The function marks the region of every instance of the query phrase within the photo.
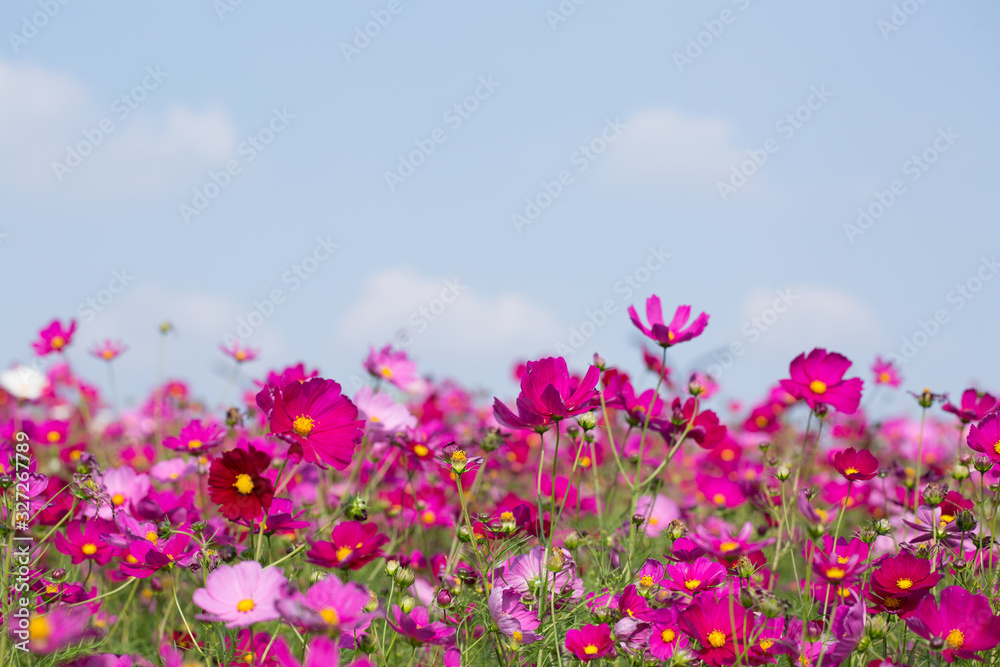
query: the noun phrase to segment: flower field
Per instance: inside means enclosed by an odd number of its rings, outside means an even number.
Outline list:
[[[1000,663],[1000,553],[993,542],[1000,504],[1000,401],[977,387],[954,393],[911,387],[891,360],[853,360],[828,349],[790,350],[787,374],[774,378],[770,394],[730,406],[713,400],[720,388],[708,374],[680,377],[669,365],[673,346],[697,346],[710,317],[681,305],[670,314],[656,295],[628,315],[647,341],[641,352],[646,373],[633,378],[596,354],[587,367],[569,368],[562,357],[515,363],[520,393],[490,400],[448,380],[431,380],[402,350],[372,348],[364,364],[368,383],[352,392],[307,363],[281,369],[255,369],[256,351],[236,343],[221,350],[248,381],[237,401],[209,405],[184,380],[161,377],[136,406],[119,406],[113,368],[130,360],[126,346],[112,340],[85,351],[108,364],[108,380],[80,377],[73,370],[75,323],[57,320],[41,329],[32,345],[43,366],[18,366],[0,373],[3,629],[0,660],[4,665],[85,667],[259,665],[286,667],[665,665],[836,667]],[[870,394],[910,389],[911,414],[873,417],[865,410]]]

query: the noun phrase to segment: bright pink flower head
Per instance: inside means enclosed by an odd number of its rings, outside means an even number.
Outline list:
[[[90,349],[90,354],[95,357],[109,362],[115,359],[128,349],[119,341],[114,341],[107,339],[101,343],[97,343]]]
[[[91,616],[91,611],[84,606],[77,607],[60,607],[49,613],[45,614],[33,615],[28,621],[28,647],[31,652],[37,654],[49,654],[76,642],[82,638],[92,633],[87,629]]]
[[[960,586],[949,586],[942,591],[939,606],[930,594],[921,600],[914,615],[906,618],[907,625],[918,635],[929,640],[938,639],[943,641],[943,656],[949,664],[956,658],[967,660],[981,660],[976,653],[993,649],[1000,643],[1000,617],[993,615],[989,600],[984,595],[974,595]]]
[[[330,576],[315,584],[304,595],[297,593],[293,597],[277,601],[277,608],[286,619],[311,632],[352,633],[366,629],[369,625],[373,614],[364,613],[364,608],[369,602],[369,595],[365,588],[355,583],[342,583],[338,577]]]
[[[423,607],[416,607],[409,613],[403,612],[398,605],[393,605],[392,620],[387,621],[391,628],[414,645],[428,644],[437,645],[443,645],[451,643],[454,638],[455,628],[448,626],[441,622],[430,622],[429,611]]]
[[[963,424],[984,419],[998,404],[997,399],[988,393],[981,394],[974,389],[968,389],[963,392],[960,407],[955,406],[950,401],[943,406],[944,410],[957,416]]]
[[[648,328],[642,323],[634,306],[630,306],[628,311],[633,324],[648,337],[663,347],[667,347],[690,340],[700,335],[708,324],[709,316],[703,312],[689,325],[687,325],[691,312],[690,306],[684,305],[678,307],[670,324],[665,324],[662,312],[661,302],[659,296],[653,295],[648,298],[646,304],[646,313],[649,324]]]
[[[332,542],[323,541],[311,542],[311,548],[307,554],[307,560],[322,567],[355,570],[359,569],[373,560],[382,556],[381,546],[389,541],[388,537],[378,532],[378,527],[372,523],[362,523],[354,521],[338,523],[331,532]]]
[[[294,381],[278,386],[270,385],[257,394],[257,404],[268,417],[271,433],[302,449],[305,460],[324,468],[331,464],[336,470],[344,470],[350,465],[356,447],[363,435],[364,420],[358,420],[358,408],[341,393],[341,387],[336,381],[319,378],[312,378],[302,382]]]
[[[876,385],[887,385],[894,388],[899,386],[901,382],[901,377],[893,362],[889,361],[884,361],[880,355],[876,360],[871,369],[874,375]]]
[[[615,653],[615,647],[608,624],[588,625],[581,628],[568,630],[565,636],[565,646],[570,651],[580,660],[589,661],[611,656]]]
[[[50,324],[39,332],[39,339],[32,343],[33,348],[39,356],[45,356],[53,352],[60,352],[71,343],[76,328],[76,324],[75,320],[71,320],[68,327],[64,327],[62,323],[58,320],[53,320]]]
[[[995,462],[1000,463],[1000,415],[996,413],[989,415],[977,424],[971,426],[967,438],[967,442],[970,448],[985,454]]]
[[[65,534],[56,533],[53,539],[54,545],[58,551],[71,556],[73,564],[79,564],[86,560],[94,561],[99,565],[106,565],[114,555],[114,549],[101,539],[101,534],[115,533],[115,527],[113,523],[99,519],[92,519],[85,522],[74,520],[67,524]]]
[[[263,568],[256,561],[244,561],[232,566],[222,565],[208,575],[205,587],[197,589],[193,595],[193,601],[208,613],[198,617],[208,621],[227,623],[227,627],[244,627],[256,623],[274,620],[281,616],[274,605],[281,595],[286,579],[278,567]]]
[[[177,437],[168,437],[163,439],[163,444],[166,448],[177,451],[187,452],[197,455],[221,444],[225,435],[225,429],[219,425],[212,422],[203,424],[201,420],[194,419],[181,429]]]
[[[748,616],[738,600],[727,598],[718,598],[713,594],[706,594],[699,597],[696,602],[682,612],[679,619],[680,625],[687,635],[697,640],[703,646],[697,655],[708,664],[717,667],[735,664],[736,653],[742,650],[745,637],[752,634],[754,622],[753,616]]]
[[[792,395],[799,399],[805,400],[810,407],[814,409],[821,404],[829,405],[841,412],[851,414],[857,410],[860,403],[863,382],[860,378],[843,379],[852,362],[839,353],[828,353],[825,349],[817,348],[810,352],[808,356],[801,354],[790,363],[791,380],[781,380],[781,386]]]
[[[700,592],[716,588],[723,584],[727,575],[726,567],[701,556],[691,563],[680,563],[673,565],[667,565],[665,569],[668,579],[662,583],[666,587],[693,596]]]
[[[922,559],[904,551],[893,557],[888,558],[883,561],[878,569],[873,572],[871,580],[873,585],[884,592],[896,596],[909,596],[923,593],[932,588],[938,583],[942,575],[936,572],[931,572],[931,564],[928,560]]]
[[[845,450],[832,453],[830,457],[831,463],[841,476],[849,481],[870,480],[878,473],[879,464],[877,459],[867,450],[857,450],[852,447]]]
[[[565,358],[549,358],[527,363],[527,369],[521,380],[521,392],[516,403],[518,411],[516,415],[495,397],[494,415],[498,422],[511,429],[533,429],[544,432],[552,423],[590,411],[592,399],[596,396],[596,387],[601,374],[596,366],[590,366],[582,380],[577,383],[569,374]]]
[[[231,357],[239,364],[256,359],[259,353],[259,350],[244,347],[239,341],[235,340],[229,345],[224,345],[220,346],[221,351]]]
[[[412,391],[419,388],[420,382],[418,377],[416,364],[409,359],[405,351],[393,352],[391,345],[387,345],[377,352],[372,346],[369,354],[364,363],[365,368],[372,376],[390,383],[405,391]]]

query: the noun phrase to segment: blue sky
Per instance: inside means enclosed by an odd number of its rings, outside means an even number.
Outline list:
[[[853,0],[835,3],[748,0],[701,2],[522,1],[294,3],[224,0],[159,3],[7,0],[0,12],[0,272],[7,317],[0,333],[4,364],[31,360],[31,337],[53,317],[80,319],[80,338],[71,355],[79,370],[101,382],[104,371],[83,350],[99,337],[122,338],[131,348],[117,366],[125,397],[135,398],[153,382],[159,321],[177,324],[167,346],[167,374],[188,378],[205,398],[218,395],[229,370],[217,347],[226,335],[242,335],[263,353],[249,374],[302,359],[349,385],[369,345],[402,340],[424,371],[509,394],[511,362],[563,351],[578,368],[594,353],[638,371],[640,338],[624,311],[656,292],[670,309],[684,302],[712,314],[705,336],[670,353],[679,371],[715,366],[728,395],[757,400],[796,354],[821,345],[849,355],[865,379],[875,354],[914,354],[903,368],[907,388],[957,392],[970,384],[996,389],[1000,235],[995,219],[1000,5],[988,2]]]

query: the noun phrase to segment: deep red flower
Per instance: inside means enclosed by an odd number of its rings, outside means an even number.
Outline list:
[[[269,466],[271,461],[270,457],[248,445],[248,450],[235,449],[225,453],[211,464],[208,481],[210,499],[215,503],[220,505],[220,512],[230,520],[251,521],[265,515],[269,508],[274,496],[274,488],[271,481],[262,476]]]
[[[867,450],[857,450],[852,447],[845,450],[832,453],[830,459],[833,466],[843,477],[849,481],[869,480],[877,475],[879,464],[877,459]]]
[[[356,570],[383,555],[381,546],[389,541],[388,537],[378,532],[376,524],[351,521],[340,523],[332,529],[332,542],[310,540],[311,549],[307,552],[307,560],[321,567]]]
[[[893,557],[886,558],[872,574],[872,584],[883,591],[897,597],[921,594],[936,585],[941,578],[941,573],[931,572],[931,563],[904,551]]]
[[[709,450],[713,449],[726,438],[727,428],[721,424],[716,412],[709,410],[700,410],[695,416],[695,407],[696,399],[688,398],[682,406],[680,398],[675,398],[671,406],[671,413],[669,419],[653,419],[650,423],[650,427],[659,432],[667,442],[671,442],[673,437],[678,437],[687,430],[685,438],[694,440],[701,448]]]

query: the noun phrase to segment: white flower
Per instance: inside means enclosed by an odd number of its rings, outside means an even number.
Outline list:
[[[34,368],[20,365],[0,373],[0,387],[18,399],[36,400],[43,394],[49,383],[45,375]]]

